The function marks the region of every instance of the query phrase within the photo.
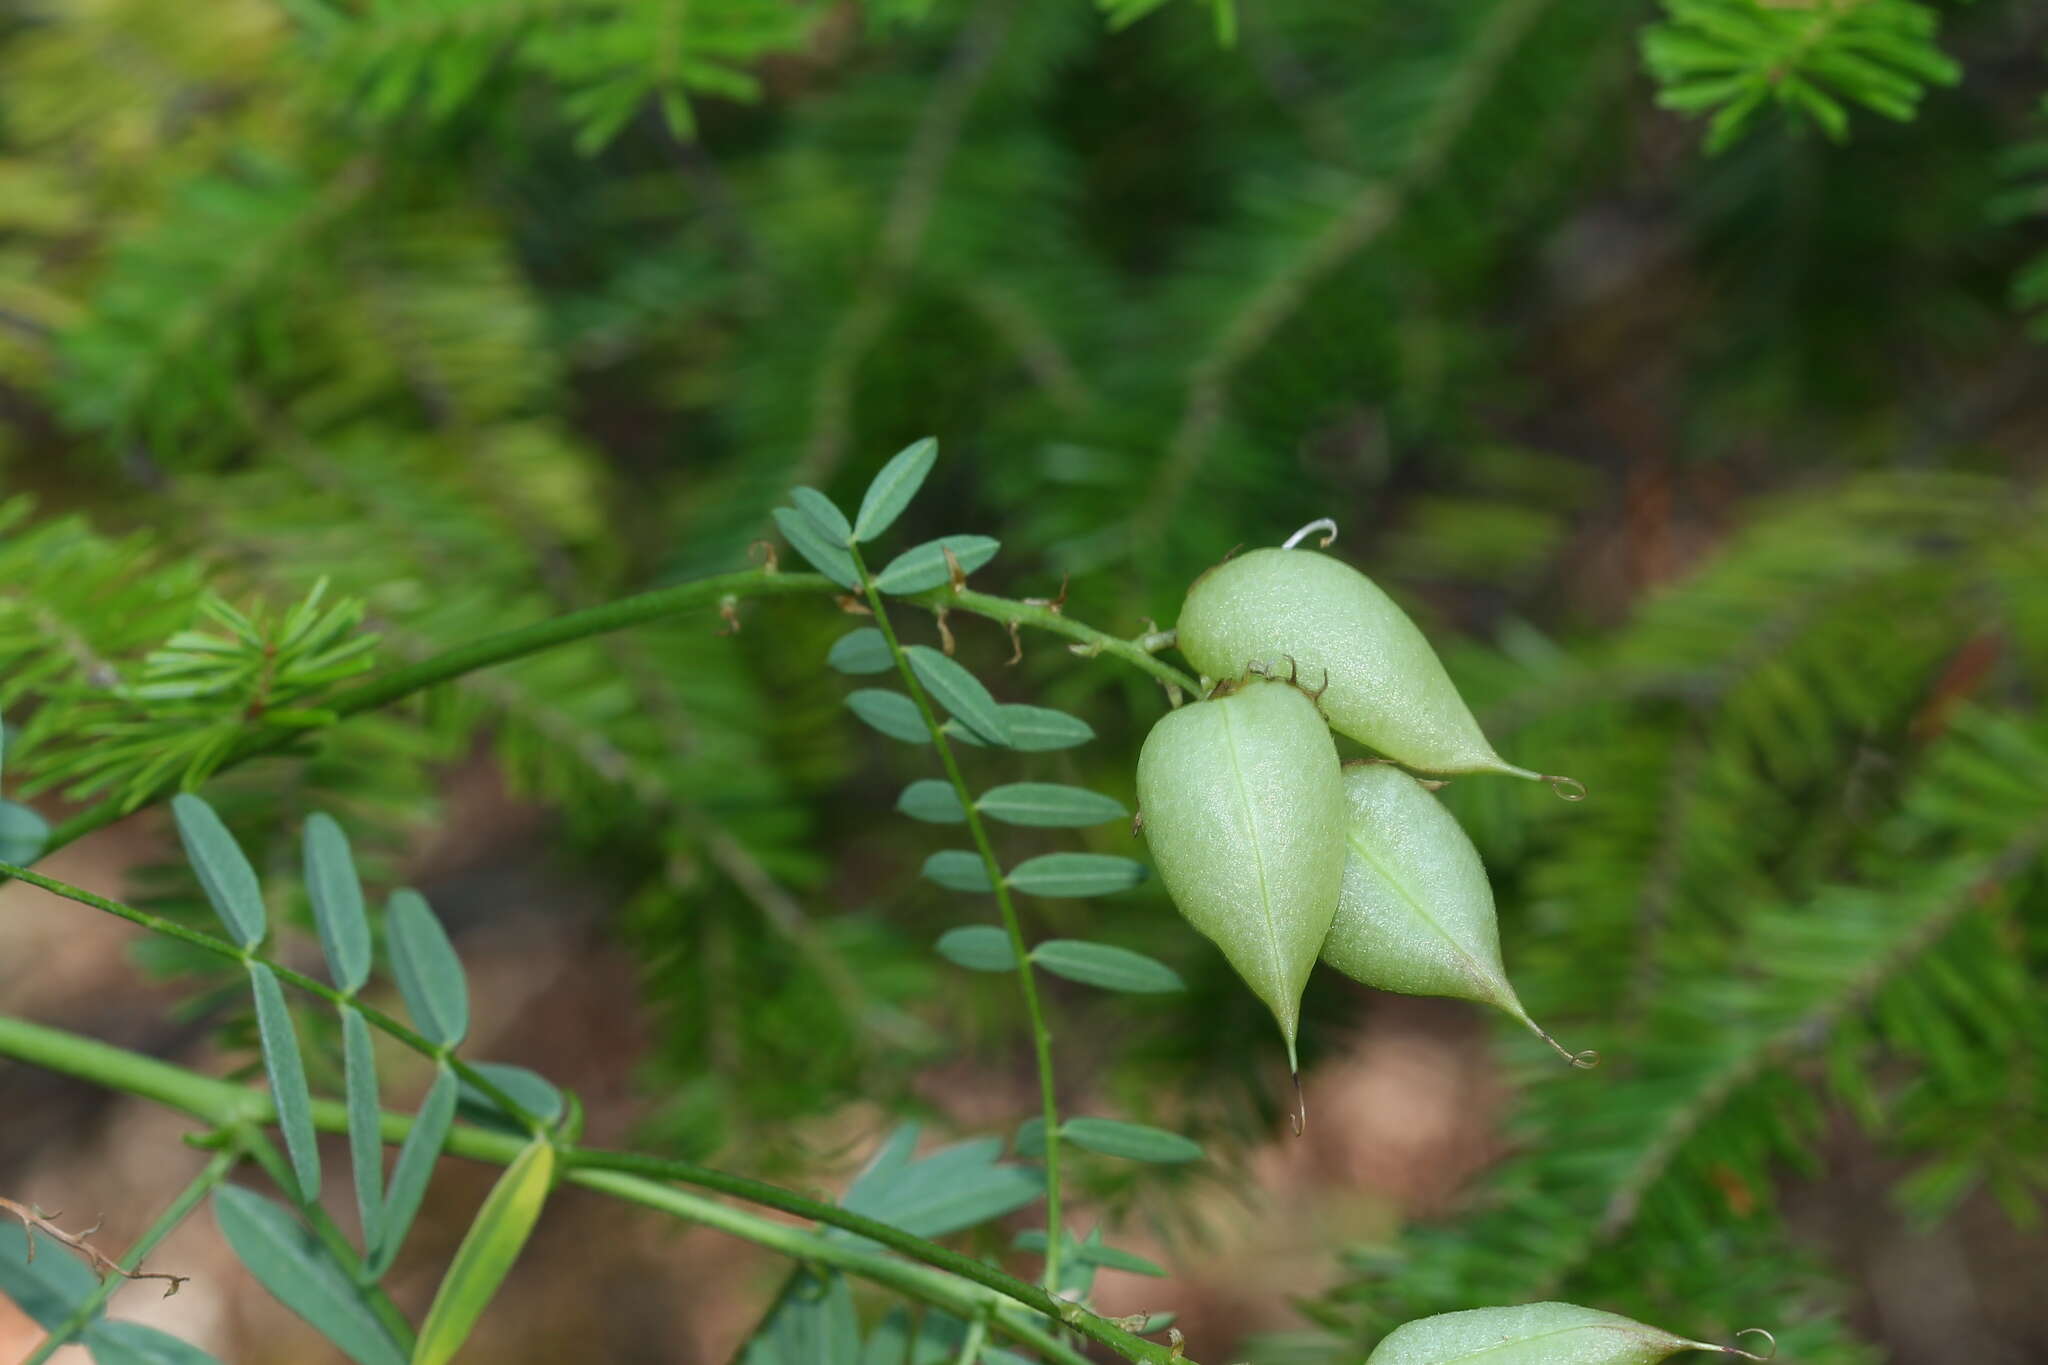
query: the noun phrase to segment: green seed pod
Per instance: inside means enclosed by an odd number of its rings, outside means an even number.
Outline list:
[[[1343,792],[1334,745],[1321,715],[1307,695],[1287,683],[1252,679],[1234,691],[1172,711],[1145,738],[1136,783],[1145,831],[1161,876],[1180,913],[1217,945],[1254,992],[1274,1011],[1294,1066],[1300,997],[1335,914],[1345,858]]]
[[[1251,551],[1212,568],[1191,586],[1177,625],[1177,646],[1203,675],[1234,678],[1252,664],[1273,668],[1290,659],[1304,685],[1315,687],[1328,680],[1319,702],[1332,728],[1410,767],[1435,773],[1491,772],[1541,779],[1545,776],[1504,762],[1489,744],[1429,643],[1403,611],[1367,577],[1337,559],[1310,549],[1268,548]]]
[[[1653,1365],[1682,1350],[1708,1351],[1753,1360],[1766,1359],[1737,1348],[1685,1339],[1618,1315],[1557,1302],[1451,1312],[1406,1323],[1386,1336],[1368,1358],[1367,1365],[1553,1365]],[[1763,1329],[1746,1329],[1769,1338]]]
[[[1406,994],[1463,998],[1494,1005],[1521,1021],[1575,1065],[1592,1066],[1595,1054],[1572,1055],[1530,1019],[1506,975],[1500,951],[1494,898],[1477,850],[1452,815],[1420,781],[1388,763],[1359,762],[1344,771],[1347,855],[1337,913],[1321,954],[1324,962],[1366,985]]]

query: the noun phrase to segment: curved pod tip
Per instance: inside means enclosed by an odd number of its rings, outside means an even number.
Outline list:
[[[1548,1046],[1575,1069],[1590,1070],[1598,1067],[1601,1061],[1601,1054],[1593,1049],[1574,1051],[1567,1048],[1546,1030],[1539,1026],[1524,1012],[1517,1012],[1516,1017]]]
[[[1538,779],[1550,785],[1555,794],[1567,802],[1577,802],[1585,800],[1588,794],[1584,784],[1576,779],[1561,775],[1539,774]]]
[[[1764,1339],[1763,1350],[1759,1353],[1738,1346],[1702,1341],[1682,1341],[1682,1349],[1705,1352],[1735,1357],[1754,1362],[1770,1362],[1776,1357],[1777,1343],[1774,1334],[1762,1327],[1750,1327],[1739,1330],[1734,1334],[1738,1341],[1747,1336],[1758,1335]]]
[[[1575,778],[1564,775],[1542,773],[1502,762],[1498,766],[1478,768],[1473,771],[1492,772],[1547,784],[1560,799],[1575,803],[1586,799],[1588,792],[1584,783]]]

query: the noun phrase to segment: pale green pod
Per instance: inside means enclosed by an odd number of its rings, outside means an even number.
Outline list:
[[[1295,1064],[1300,998],[1335,914],[1345,858],[1344,801],[1337,757],[1329,731],[1309,696],[1287,683],[1255,679],[1229,694],[1182,707],[1159,720],[1147,737],[1139,759],[1137,790],[1145,830],[1158,870],[1177,908],[1197,929],[1215,942],[1248,985],[1273,1010]]]
[[[1682,1350],[1696,1350],[1759,1359],[1756,1355],[1735,1348],[1686,1339],[1618,1315],[1563,1303],[1548,1302],[1452,1312],[1406,1323],[1385,1337],[1367,1359],[1367,1365],[1580,1365],[1653,1365]]]
[[[1201,674],[1216,678],[1238,678],[1250,666],[1296,670],[1303,687],[1325,687],[1318,700],[1332,728],[1407,766],[1434,773],[1492,772],[1539,779],[1545,776],[1505,762],[1492,748],[1427,640],[1399,606],[1363,574],[1339,560],[1310,549],[1263,548],[1233,558],[1208,571],[1190,587],[1177,627],[1178,647]]]
[[[1456,820],[1423,783],[1388,763],[1360,762],[1344,770],[1346,858],[1337,913],[1320,955],[1326,963],[1363,984],[1406,994],[1455,997],[1494,1005],[1516,1018],[1577,1065],[1592,1066],[1593,1054],[1572,1055],[1531,1020],[1507,977],[1501,955],[1494,897],[1478,852]]]

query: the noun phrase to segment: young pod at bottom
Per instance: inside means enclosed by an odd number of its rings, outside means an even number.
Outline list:
[[[1404,994],[1462,998],[1494,1005],[1522,1022],[1575,1064],[1591,1065],[1590,1055],[1574,1057],[1531,1020],[1506,975],[1501,955],[1493,893],[1477,851],[1454,817],[1421,782],[1392,765],[1371,762],[1352,765],[1342,774],[1346,808],[1346,858],[1337,913],[1320,955],[1330,966],[1367,985]]]
[[[1137,791],[1148,841],[1164,885],[1183,916],[1213,941],[1278,1020],[1294,1066],[1301,994],[1336,912],[1345,859],[1345,805],[1334,742],[1313,700],[1288,682],[1252,679],[1230,694],[1185,706],[1162,718],[1147,736],[1138,762]]]
[[[1406,1323],[1386,1336],[1367,1359],[1367,1365],[1555,1365],[1653,1365],[1682,1350],[1707,1351],[1755,1360],[1758,1356],[1730,1347],[1685,1339],[1618,1315],[1563,1303],[1549,1302],[1451,1312]]]

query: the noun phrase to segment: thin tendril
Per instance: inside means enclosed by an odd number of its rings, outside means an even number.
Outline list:
[[[1319,548],[1326,548],[1337,538],[1338,526],[1333,519],[1325,517],[1312,522],[1300,528],[1284,541],[1282,549],[1295,549],[1308,535],[1319,530],[1325,533],[1318,542]]]
[[[1769,1361],[1774,1358],[1777,1350],[1776,1336],[1766,1329],[1758,1327],[1748,1327],[1734,1333],[1738,1340],[1747,1335],[1754,1334],[1762,1336],[1767,1344],[1764,1354],[1758,1354],[1736,1347],[1726,1347],[1718,1348],[1726,1353],[1736,1355],[1752,1361]]]
[[[1597,1050],[1587,1049],[1576,1052],[1569,1050],[1544,1029],[1523,1017],[1535,1034],[1576,1069],[1589,1070],[1598,1066],[1601,1058]]]

